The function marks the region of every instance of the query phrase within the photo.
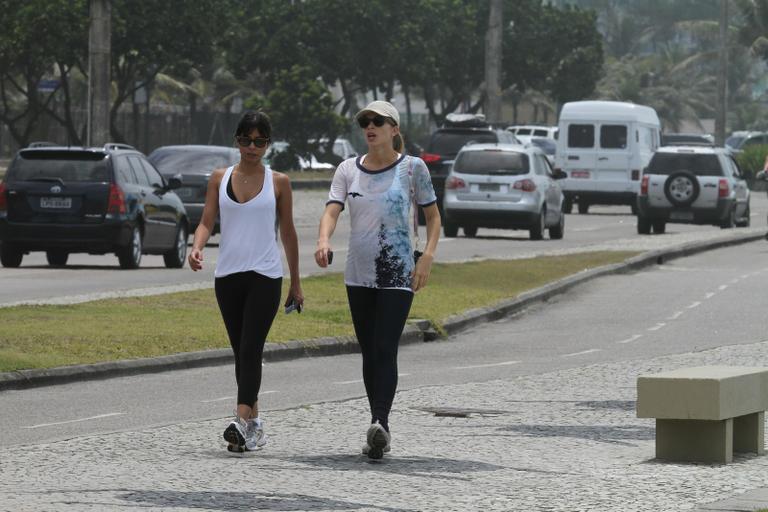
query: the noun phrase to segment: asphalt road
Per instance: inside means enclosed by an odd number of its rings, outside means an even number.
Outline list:
[[[761,241],[674,260],[636,273],[599,278],[511,318],[480,326],[445,340],[401,347],[400,359],[400,389],[494,380],[612,361],[622,361],[701,350],[724,345],[753,343],[767,339],[763,312],[768,310],[768,294],[763,292],[768,275],[768,243]],[[154,426],[228,416],[234,405],[233,367],[225,366],[186,370],[13,391],[0,392],[0,445],[30,444],[114,431],[147,429]],[[269,420],[269,411],[362,396],[359,354],[269,363],[265,368],[261,399],[264,419]],[[754,361],[753,365],[765,365],[766,361]]]
[[[43,252],[31,253],[25,257],[21,267],[16,269],[0,268],[0,307],[24,302],[35,302],[93,300],[106,294],[160,291],[168,289],[211,286],[218,249],[216,245],[217,237],[212,237],[210,246],[205,250],[205,266],[202,272],[191,272],[187,266],[181,269],[165,269],[160,256],[144,256],[140,270],[120,271],[115,255],[98,256],[83,254],[72,254],[66,268],[49,268]],[[669,224],[665,235],[641,236],[636,233],[636,221],[627,207],[592,207],[588,215],[572,214],[567,216],[564,240],[529,241],[527,231],[479,229],[477,238],[442,239],[436,258],[439,262],[458,261],[476,258],[516,258],[544,254],[603,249],[644,250],[720,234],[718,227]],[[317,225],[327,197],[327,191],[295,191],[295,218],[300,244],[300,268],[303,275],[324,272],[314,262],[313,256],[317,235]],[[343,271],[349,228],[347,215],[343,214],[332,242],[337,259],[326,271]],[[751,206],[753,227],[765,230],[768,201],[764,193],[753,193]],[[427,237],[422,226],[421,239]]]

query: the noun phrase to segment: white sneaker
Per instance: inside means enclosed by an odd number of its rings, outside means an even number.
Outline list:
[[[234,419],[229,424],[223,434],[223,438],[229,443],[228,450],[231,451],[244,451],[246,443],[247,424],[245,420],[235,415]]]
[[[368,428],[366,438],[367,438],[367,442],[363,449],[363,453],[372,459],[381,459],[384,453],[388,453],[391,449],[391,435],[382,427],[378,421],[377,421]]]
[[[249,419],[246,423],[247,426],[245,440],[245,449],[248,451],[254,451],[261,448],[267,444],[267,436],[264,430],[264,424],[263,420],[256,421],[255,419]]]

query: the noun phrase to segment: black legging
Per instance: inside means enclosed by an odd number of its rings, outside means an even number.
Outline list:
[[[347,286],[348,299],[356,335],[361,348],[363,363],[363,378],[372,416],[372,422],[377,420],[388,430],[388,418],[396,391],[398,378],[397,357],[399,340],[409,313],[413,298],[413,293],[407,290],[391,289],[381,289],[353,286]]]
[[[215,293],[221,313],[235,357],[235,373],[238,389],[237,403],[253,407],[258,398],[262,375],[262,354],[267,335],[278,309],[280,301],[282,278],[273,279],[252,271],[232,274],[215,279]]]

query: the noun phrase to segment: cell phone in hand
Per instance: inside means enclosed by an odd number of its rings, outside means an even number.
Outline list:
[[[332,265],[333,257],[333,251],[329,250],[327,253],[327,258],[329,266],[331,263]]]
[[[286,304],[285,309],[285,314],[289,314],[293,312],[293,311],[297,311],[300,315],[302,308],[301,304],[296,303],[293,299],[288,303]]]

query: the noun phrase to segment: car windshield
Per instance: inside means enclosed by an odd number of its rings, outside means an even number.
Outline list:
[[[733,148],[739,148],[745,139],[747,137],[741,136],[731,136],[726,139],[725,144],[725,145],[730,147]]]
[[[663,153],[657,152],[652,158],[648,167],[647,174],[668,175],[677,171],[687,171],[699,176],[719,176],[723,175],[717,155],[713,154],[694,154],[672,153]]]
[[[66,182],[102,182],[109,181],[109,175],[106,163],[106,155],[102,153],[96,153],[61,151],[23,151],[13,163],[9,173],[15,181],[56,181],[60,180]]]
[[[490,131],[462,132],[453,132],[446,131],[442,132],[437,132],[433,135],[428,152],[446,156],[455,156],[463,146],[468,142],[473,141],[477,143],[493,143],[497,142],[497,135]]]
[[[550,139],[546,138],[532,138],[531,143],[542,149],[547,155],[554,155],[555,153],[556,145],[554,141]]]
[[[215,151],[188,149],[159,149],[148,155],[148,159],[162,174],[173,174],[177,173],[188,174],[208,174],[217,168],[227,167],[239,161],[239,155],[236,151],[220,150]]]
[[[485,150],[481,151],[465,151],[459,155],[453,167],[454,171],[461,173],[471,174],[515,175],[526,174],[529,172],[529,160],[527,154],[508,151],[494,150]]]

